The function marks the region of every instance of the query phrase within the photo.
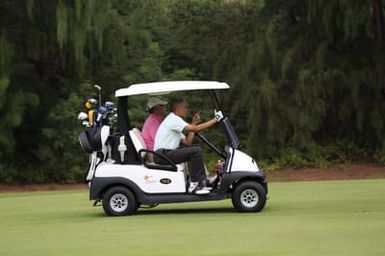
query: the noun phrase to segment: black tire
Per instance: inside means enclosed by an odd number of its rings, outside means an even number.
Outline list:
[[[106,215],[111,216],[118,216],[131,215],[135,213],[139,206],[138,202],[137,202],[133,193],[128,189],[124,187],[118,186],[110,188],[104,195],[103,198],[103,208]]]
[[[262,185],[255,181],[245,181],[236,185],[236,186],[232,194],[232,202],[235,209],[240,212],[257,212],[261,211],[264,207],[266,202],[266,192]]]

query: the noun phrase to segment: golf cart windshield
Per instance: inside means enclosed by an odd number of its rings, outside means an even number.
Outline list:
[[[119,98],[118,112],[119,128],[121,133],[126,135],[131,128],[128,116],[128,108],[127,100],[128,96],[139,95],[161,95],[181,91],[200,91],[205,90],[209,91],[216,110],[220,110],[221,108],[216,94],[214,90],[223,89],[230,89],[229,85],[225,83],[213,81],[169,81],[165,82],[156,82],[150,83],[134,84],[126,88],[119,89],[115,92],[115,96]],[[229,119],[225,116],[223,123],[226,136],[233,148],[238,148],[239,144],[239,141]],[[207,145],[219,154],[223,155],[223,153],[219,150],[209,141],[202,136],[199,136]]]

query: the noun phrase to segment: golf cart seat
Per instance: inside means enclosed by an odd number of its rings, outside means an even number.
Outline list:
[[[140,129],[134,128],[128,132],[136,150],[141,161],[147,168],[154,169],[159,169],[173,171],[183,171],[185,168],[185,163],[180,164],[176,164],[171,161],[170,159],[163,155],[159,153],[154,151],[148,150],[147,149],[146,145],[141,135]],[[155,163],[154,160],[154,155],[157,157],[161,157],[169,163],[169,165],[160,165]]]

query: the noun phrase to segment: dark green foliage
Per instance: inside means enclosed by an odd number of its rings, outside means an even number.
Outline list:
[[[14,57],[12,44],[7,39],[6,32],[4,29],[0,36],[0,115],[1,120],[0,125],[0,146],[2,149],[0,152],[0,158],[10,158],[15,148],[15,138],[13,134],[15,128],[19,127],[22,124],[24,115],[28,107],[35,106],[39,103],[39,98],[34,94],[25,90],[21,81],[14,77],[19,73],[13,69],[13,65],[12,60]]]
[[[86,97],[97,97],[91,86],[96,83],[103,86],[103,98],[111,99],[115,89],[133,83],[163,80],[215,80],[228,82],[231,86],[231,92],[220,94],[224,112],[231,116],[245,151],[269,164],[280,166],[325,165],[329,163],[349,161],[356,154],[371,154],[384,163],[385,141],[385,101],[381,91],[385,86],[384,7],[382,0],[365,1],[339,0],[332,1],[312,0],[244,0],[240,1],[218,0],[193,0],[189,1],[169,0],[107,0],[55,0],[51,1],[35,0],[18,1],[4,0],[0,5],[0,182],[72,182],[84,180],[87,156],[80,151],[76,136],[82,129],[76,120],[76,114],[82,109]],[[211,105],[201,94],[192,94],[187,97],[191,112],[201,111],[204,119],[212,118]],[[130,114],[134,126],[140,127],[146,115],[144,111],[147,97],[130,98]],[[222,146],[226,143],[220,127],[203,132],[208,137]],[[206,160],[213,166],[217,158],[213,155],[207,155]]]
[[[84,100],[88,95],[92,95],[92,87],[88,82],[80,85],[78,90],[74,92],[67,98],[62,100],[50,111],[47,123],[42,132],[43,135],[42,146],[40,146],[39,159],[44,171],[43,177],[45,182],[50,181],[61,183],[63,182],[70,183],[83,180],[87,169],[87,159],[84,158],[85,154],[80,147],[78,139],[79,134],[83,129],[77,119],[77,113],[81,111],[85,111]]]
[[[344,137],[356,142],[361,146],[372,148],[382,147],[384,139],[384,106],[381,92],[384,57],[384,50],[374,37],[370,12],[371,4],[360,1],[335,1],[331,2],[319,1],[268,1],[263,7],[254,11],[248,19],[254,21],[256,25],[253,29],[254,38],[246,38],[243,45],[245,49],[238,51],[238,55],[244,58],[242,62],[233,57],[220,61],[226,62],[237,70],[236,74],[229,72],[224,76],[224,80],[235,82],[235,94],[239,95],[232,112],[234,118],[241,116],[246,125],[245,129],[251,131],[244,140],[250,152],[259,157],[271,157],[288,145],[303,153],[315,142],[320,142],[331,137]],[[231,41],[220,51],[227,52],[236,47]],[[250,9],[254,5],[250,2]]]

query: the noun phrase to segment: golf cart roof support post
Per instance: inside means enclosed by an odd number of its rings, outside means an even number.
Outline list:
[[[218,97],[215,91],[214,90],[210,90],[210,95],[212,100],[214,104],[214,106],[216,110],[220,110],[221,108],[219,102]]]
[[[225,132],[226,135],[233,148],[237,149],[239,146],[239,140],[232,125],[231,125],[230,121],[226,116],[222,121]],[[214,103],[214,106],[217,111],[221,110],[221,107],[218,98],[217,94],[214,90],[210,90],[210,95]]]
[[[129,132],[130,128],[131,129],[129,120],[128,111],[128,98],[127,96],[125,97],[119,97],[118,100],[118,122],[119,132],[123,135],[128,136]]]

